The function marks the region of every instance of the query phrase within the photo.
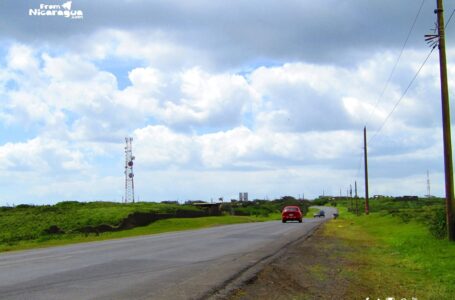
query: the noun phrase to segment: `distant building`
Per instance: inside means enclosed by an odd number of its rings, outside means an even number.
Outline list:
[[[162,204],[177,204],[178,206],[179,202],[178,201],[168,200],[164,201],[161,201]]]
[[[240,202],[244,201],[248,201],[248,193],[246,192],[240,192],[239,195],[239,200]]]
[[[198,203],[207,203],[206,201],[200,200],[188,200],[184,202],[186,203],[184,204],[191,205]]]
[[[404,195],[406,196],[396,197],[393,199],[396,201],[416,201],[418,200],[418,196],[414,196]]]

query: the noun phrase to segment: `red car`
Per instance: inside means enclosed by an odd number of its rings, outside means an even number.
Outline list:
[[[282,212],[282,222],[285,223],[290,220],[299,221],[300,224],[302,221],[302,213],[299,207],[297,206],[285,206]]]

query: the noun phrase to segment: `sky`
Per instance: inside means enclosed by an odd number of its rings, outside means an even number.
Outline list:
[[[248,192],[250,199],[272,199],[287,195],[312,199],[322,195],[345,195],[357,180],[359,197],[364,195],[363,164],[363,127],[368,127],[369,195],[427,195],[427,170],[429,174],[432,195],[444,196],[444,175],[438,50],[433,51],[425,42],[424,35],[434,33],[436,0],[319,0],[236,0],[224,1],[202,0],[72,0],[70,11],[80,17],[37,15],[36,11],[50,5],[64,13],[66,0],[15,1],[1,0],[0,6],[0,205],[50,204],[62,201],[121,201],[124,194],[125,136],[133,137],[134,173],[136,201],[238,199],[238,192]],[[447,26],[446,38],[450,97],[455,99],[455,17]],[[455,9],[455,1],[445,1],[446,21]]]

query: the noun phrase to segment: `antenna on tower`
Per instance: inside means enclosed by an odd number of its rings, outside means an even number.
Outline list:
[[[133,138],[129,137],[126,137],[125,140],[126,144],[125,149],[125,172],[124,170],[125,178],[125,193],[124,202],[126,203],[130,202],[134,203],[135,202],[134,193],[134,176],[133,167],[135,158],[132,154],[132,144]]]

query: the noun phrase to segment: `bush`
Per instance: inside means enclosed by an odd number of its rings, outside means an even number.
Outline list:
[[[428,222],[428,227],[431,234],[437,238],[442,239],[446,237],[447,235],[447,228],[446,219],[445,208],[443,207],[439,207],[432,212],[434,213],[430,215],[427,222]]]
[[[329,199],[327,198],[319,198],[314,200],[313,200],[311,204],[317,206],[322,206],[326,205],[329,201]]]

